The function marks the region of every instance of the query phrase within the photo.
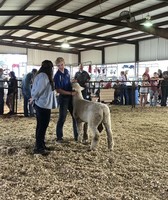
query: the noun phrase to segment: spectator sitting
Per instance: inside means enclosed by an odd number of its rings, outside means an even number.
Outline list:
[[[120,85],[119,80],[116,80],[116,82],[113,86],[114,90],[115,88],[114,95],[114,102],[112,102],[116,105],[120,104],[120,93],[121,89],[120,91]]]
[[[109,82],[108,81],[104,87],[102,88],[107,89],[111,88],[112,82],[111,83],[112,79],[110,79]]]

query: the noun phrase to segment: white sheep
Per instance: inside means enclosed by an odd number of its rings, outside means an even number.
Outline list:
[[[77,124],[78,134],[79,134],[78,139],[79,142],[82,142],[82,122],[84,122],[88,123],[88,126],[91,130],[93,135],[90,150],[95,150],[97,146],[99,139],[99,133],[98,128],[101,123],[103,124],[106,130],[107,136],[108,145],[108,149],[112,150],[113,146],[112,132],[111,127],[111,122],[110,111],[108,106],[102,103],[89,101],[84,99],[81,92],[84,88],[79,85],[78,83],[74,82],[73,84],[72,82],[72,87],[77,93],[77,94],[73,96],[73,115],[76,120]]]

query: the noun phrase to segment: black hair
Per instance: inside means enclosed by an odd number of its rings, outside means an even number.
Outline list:
[[[32,70],[33,75],[34,74],[36,74],[38,70],[34,68]]]
[[[10,71],[11,78],[16,78],[15,73],[14,71]]]
[[[53,91],[54,89],[53,74],[53,63],[49,60],[44,60],[42,63],[40,68],[37,73],[38,74],[42,72],[47,74],[48,78],[52,88]]]

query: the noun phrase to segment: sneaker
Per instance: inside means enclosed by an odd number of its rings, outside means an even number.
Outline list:
[[[9,115],[13,115],[15,113],[12,111],[10,111],[6,114]]]
[[[36,154],[40,154],[44,156],[50,155],[49,154],[49,152],[44,149],[34,149],[33,153]]]

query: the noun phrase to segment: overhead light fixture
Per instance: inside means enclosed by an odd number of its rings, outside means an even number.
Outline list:
[[[70,46],[71,45],[67,42],[66,38],[63,43],[61,45],[62,48],[69,48]]]
[[[151,20],[151,17],[148,15],[147,14],[145,22],[142,24],[146,27],[151,27],[153,24]]]

